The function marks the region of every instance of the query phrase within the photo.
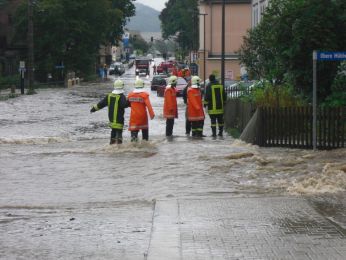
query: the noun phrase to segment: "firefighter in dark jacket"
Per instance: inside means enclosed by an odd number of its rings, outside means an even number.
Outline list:
[[[124,83],[120,80],[116,80],[114,83],[114,90],[110,93],[104,98],[96,105],[91,108],[90,113],[95,112],[107,106],[108,106],[108,111],[109,125],[111,129],[111,133],[110,144],[122,144],[122,135],[124,124],[124,115],[125,109],[129,106],[125,95],[124,94]]]
[[[209,82],[206,87],[205,95],[204,99],[204,103],[207,108],[211,121],[212,137],[216,137],[217,126],[219,131],[218,134],[219,136],[223,136],[224,122],[224,107],[227,97],[224,87],[216,80],[215,75],[211,74],[209,77]]]

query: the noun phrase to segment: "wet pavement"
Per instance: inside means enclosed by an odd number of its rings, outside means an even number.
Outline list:
[[[112,89],[112,79],[107,82],[81,85],[68,89],[39,89],[37,95],[19,97],[0,102],[0,259],[240,259],[327,259],[341,259],[345,252],[346,208],[345,196],[346,186],[346,149],[327,151],[313,151],[278,148],[262,148],[244,143],[227,136],[215,140],[210,137],[210,120],[206,118],[204,130],[207,137],[197,140],[185,135],[184,123],[185,104],[178,98],[179,117],[175,122],[173,139],[165,139],[165,121],[162,115],[163,100],[150,91],[150,79],[144,79],[156,116],[150,123],[150,142],[131,143],[129,131],[124,129],[124,145],[110,147],[106,108],[91,115],[89,109]],[[133,69],[123,74],[127,93],[132,90],[135,78]],[[127,123],[130,110],[126,109],[125,117]]]
[[[346,247],[346,233],[344,229],[322,216],[304,198],[272,197],[265,198],[210,198],[194,200],[181,199],[173,201],[160,201],[156,202],[153,230],[148,256],[148,260],[167,259],[171,260],[190,259],[287,259],[345,259]],[[166,258],[162,257],[166,252]]]

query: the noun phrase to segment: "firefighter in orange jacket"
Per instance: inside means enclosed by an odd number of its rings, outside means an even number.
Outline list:
[[[169,79],[169,83],[166,87],[164,94],[164,108],[163,115],[165,119],[166,117],[166,136],[172,136],[173,132],[174,120],[176,118],[178,118],[177,101],[176,96],[176,91],[177,77],[172,75]]]
[[[191,121],[192,125],[192,136],[195,137],[203,137],[203,129],[205,116],[203,108],[202,97],[202,95],[200,89],[200,78],[197,76],[193,76],[191,80],[191,85],[187,90],[187,94],[188,116],[188,120]]]
[[[135,89],[128,94],[128,101],[131,107],[130,119],[129,126],[129,131],[131,131],[131,141],[138,141],[138,134],[141,129],[142,132],[142,139],[148,141],[149,137],[149,129],[147,111],[148,110],[150,118],[153,119],[155,116],[153,109],[150,102],[149,95],[144,89],[144,81],[138,78],[135,82]]]

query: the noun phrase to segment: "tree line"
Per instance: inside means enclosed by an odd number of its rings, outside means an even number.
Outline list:
[[[70,70],[78,72],[82,75],[87,75],[94,72],[95,64],[99,51],[100,45],[110,43],[116,44],[123,34],[123,29],[129,17],[135,15],[135,7],[132,0],[36,0],[33,1],[34,21],[35,71],[42,77],[53,70],[56,65],[64,64],[65,70]],[[23,1],[22,5],[18,9],[14,20],[16,29],[15,40],[25,42],[27,34],[27,1]]]
[[[241,61],[246,67],[251,78],[268,80],[276,88],[285,85],[290,85],[298,93],[310,100],[312,95],[312,65],[312,56],[313,50],[332,51],[346,51],[346,1],[342,0],[270,0],[269,4],[259,25],[249,31],[239,52]],[[318,96],[320,100],[328,100],[340,105],[346,105],[346,88],[345,71],[345,64],[334,61],[319,62],[317,67],[318,83]]]

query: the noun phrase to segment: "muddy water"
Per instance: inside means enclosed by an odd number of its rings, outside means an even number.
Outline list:
[[[89,114],[91,105],[97,103],[104,94],[112,90],[111,81],[65,89],[38,90],[38,95],[26,96],[0,102],[0,213],[1,233],[8,235],[0,237],[0,244],[6,249],[0,250],[0,256],[22,256],[27,259],[48,259],[58,255],[65,260],[69,254],[93,258],[93,253],[98,257],[107,259],[109,255],[96,254],[99,246],[112,256],[117,252],[120,259],[141,259],[137,249],[144,253],[150,229],[152,200],[166,198],[216,196],[300,195],[341,194],[346,191],[346,149],[330,151],[312,151],[276,148],[261,148],[238,141],[228,136],[214,141],[210,136],[198,141],[185,136],[183,100],[179,98],[179,118],[174,125],[174,139],[168,140],[164,137],[165,123],[162,114],[163,99],[152,92],[150,98],[156,114],[155,120],[150,121],[150,142],[130,143],[127,128],[124,132],[124,144],[119,146],[108,146],[110,131],[107,125],[107,109]],[[82,254],[61,237],[58,231],[68,229],[71,240],[85,231],[90,225],[95,227],[93,236],[108,234],[97,247],[86,240],[79,241],[86,247],[80,249]],[[20,254],[10,250],[23,237],[27,237],[18,245],[36,248],[42,246],[42,240],[34,240],[42,234],[42,229],[49,233],[50,242],[45,242],[49,245],[59,240],[62,248],[50,255],[46,252],[36,253],[24,248]],[[132,90],[135,76],[132,69],[123,76],[127,92]],[[115,232],[110,220],[115,208],[121,220],[132,218],[131,222],[121,221]],[[211,135],[209,118],[207,118],[204,131],[207,136]],[[109,238],[118,241],[116,246],[109,244]],[[149,79],[145,79],[146,87],[150,93]],[[77,215],[84,223],[74,221]],[[127,123],[129,115],[129,108],[126,112]],[[123,235],[129,232],[136,237]]]
[[[110,130],[107,126],[107,113],[106,108],[91,115],[89,110],[104,94],[111,90],[111,82],[97,84],[91,84],[71,89],[60,89],[38,90],[39,95],[25,96],[0,103],[0,152],[1,178],[0,201],[2,205],[7,203],[21,205],[32,204],[39,205],[43,204],[96,202],[109,201],[146,200],[175,196],[202,196],[212,193],[228,193],[237,196],[253,194],[309,194],[345,191],[346,187],[346,149],[318,152],[277,148],[261,148],[243,143],[227,136],[223,139],[214,140],[208,136],[202,140],[194,140],[184,135],[184,104],[179,97],[179,118],[175,123],[173,140],[168,140],[164,137],[165,123],[162,114],[163,100],[151,92],[151,101],[157,116],[150,123],[150,142],[129,143],[129,131],[124,131],[124,144],[120,146],[108,146]],[[131,90],[135,76],[130,71],[123,77],[126,82],[127,92]],[[208,118],[204,129],[206,135],[210,135],[210,126]],[[149,91],[149,80],[145,79]],[[128,120],[129,108],[125,113]]]

